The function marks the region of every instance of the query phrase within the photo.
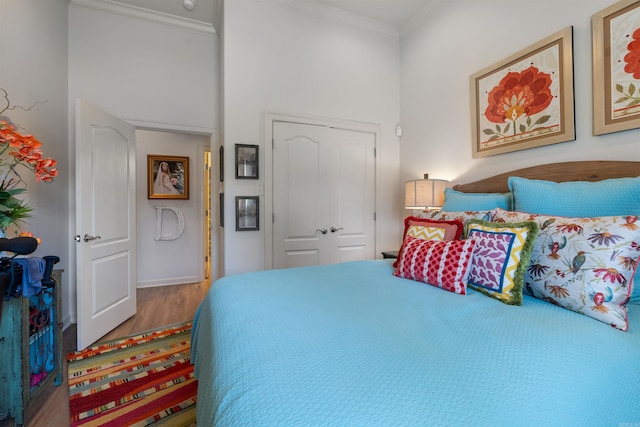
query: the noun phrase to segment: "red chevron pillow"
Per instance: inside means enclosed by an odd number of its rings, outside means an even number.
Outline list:
[[[455,293],[465,295],[471,258],[476,241],[472,239],[448,241],[428,241],[407,236],[403,248],[398,257],[398,266],[393,274],[399,277],[420,281]]]
[[[460,239],[464,229],[463,221],[457,220],[436,220],[411,216],[405,218],[404,223],[403,242],[399,252],[400,255],[402,252],[409,227],[414,226],[431,227],[444,229],[444,241],[458,240]],[[398,267],[399,255],[392,267]]]

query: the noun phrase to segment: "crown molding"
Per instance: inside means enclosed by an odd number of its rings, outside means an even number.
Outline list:
[[[71,0],[69,7],[83,8],[132,18],[175,27],[208,34],[217,34],[212,25],[199,21],[168,14],[108,0]]]
[[[260,1],[292,10],[301,13],[329,20],[348,24],[396,38],[399,38],[399,31],[396,26],[385,23],[350,12],[324,4],[307,0],[260,0]]]
[[[223,22],[224,7],[223,0],[213,0],[214,4],[213,15],[214,16],[213,21],[215,31],[219,34],[222,34]]]
[[[400,26],[400,36],[403,37],[410,33],[422,24],[426,18],[443,0],[430,0],[427,4],[416,13],[407,21]]]

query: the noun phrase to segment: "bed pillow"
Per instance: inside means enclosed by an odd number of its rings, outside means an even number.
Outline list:
[[[472,219],[477,219],[492,220],[494,213],[492,210],[479,210],[475,211],[439,211],[421,212],[418,216],[422,218],[426,218],[436,220],[444,220],[448,221],[457,220],[465,224]]]
[[[434,229],[440,229],[444,230],[444,238],[438,240],[457,240],[461,238],[463,232],[464,226],[459,220],[433,220],[411,216],[404,219],[404,223],[403,242],[399,251],[399,255],[401,253],[404,246],[404,242],[410,227],[415,226],[424,227]],[[425,235],[421,236],[414,235],[413,237],[419,237],[430,240],[436,240],[440,232],[431,232],[428,237],[429,230],[423,229]],[[392,267],[397,267],[399,262],[397,258]]]
[[[514,196],[515,210],[523,212],[532,212],[540,214],[574,217],[593,217],[623,215],[627,215],[633,218],[640,216],[640,177],[611,179],[594,182],[587,182],[583,181],[558,183],[550,181],[525,179],[520,177],[509,177],[508,184]],[[635,288],[630,300],[631,303],[640,304],[640,269],[637,269],[634,279]]]
[[[520,177],[508,177],[508,185],[513,195],[515,211],[574,217],[593,217],[623,215],[640,215],[640,177],[611,179],[594,182],[587,182],[583,181],[558,183],[550,181],[525,179]]]
[[[537,222],[541,229],[540,234],[534,245],[528,270],[525,276],[525,291],[536,297],[599,320],[623,331],[628,330],[627,303],[634,287],[633,277],[640,257],[640,227],[636,217],[613,216],[605,217],[578,218],[511,212],[497,209],[496,216],[506,221],[532,220]]]
[[[475,244],[474,240],[437,241],[417,239],[408,235],[405,240],[405,244],[398,258],[398,266],[393,274],[399,277],[423,282],[457,294],[465,295],[467,291],[466,287],[470,261]]]
[[[439,227],[431,227],[427,226],[411,225],[408,229],[405,237],[408,236],[424,240],[436,240],[440,241],[445,240],[445,236],[446,232],[445,228]]]
[[[469,211],[490,210],[499,207],[508,210],[512,210],[512,198],[511,193],[464,193],[450,188],[446,188],[444,194],[444,202],[441,209],[446,212],[455,211]]]
[[[511,305],[522,305],[525,272],[528,266],[533,246],[539,231],[539,227],[535,222],[529,221],[514,223],[499,223],[480,220],[470,220],[465,227],[465,237],[476,241],[471,267],[469,268],[468,286],[502,302]]]

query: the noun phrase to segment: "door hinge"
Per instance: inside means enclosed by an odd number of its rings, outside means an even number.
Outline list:
[[[375,213],[374,211],[373,216],[374,221],[376,221],[376,211]]]
[[[272,213],[272,224],[275,224],[275,213]]]
[[[373,151],[374,157],[375,159],[377,156],[377,150],[375,147]]]

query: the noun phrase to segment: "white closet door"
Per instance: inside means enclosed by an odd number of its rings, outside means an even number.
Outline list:
[[[282,268],[311,265],[321,265],[353,260],[374,258],[375,161],[374,156],[375,134],[299,123],[274,122],[273,127],[273,216],[274,268]]]
[[[374,159],[375,135],[371,133],[331,128],[329,134],[329,142],[328,146],[331,151],[331,172],[328,177],[333,192],[331,199],[335,206],[331,211],[331,216],[329,230],[332,240],[331,263],[368,259],[374,259],[374,249],[375,223],[374,219],[375,205],[375,176]]]

